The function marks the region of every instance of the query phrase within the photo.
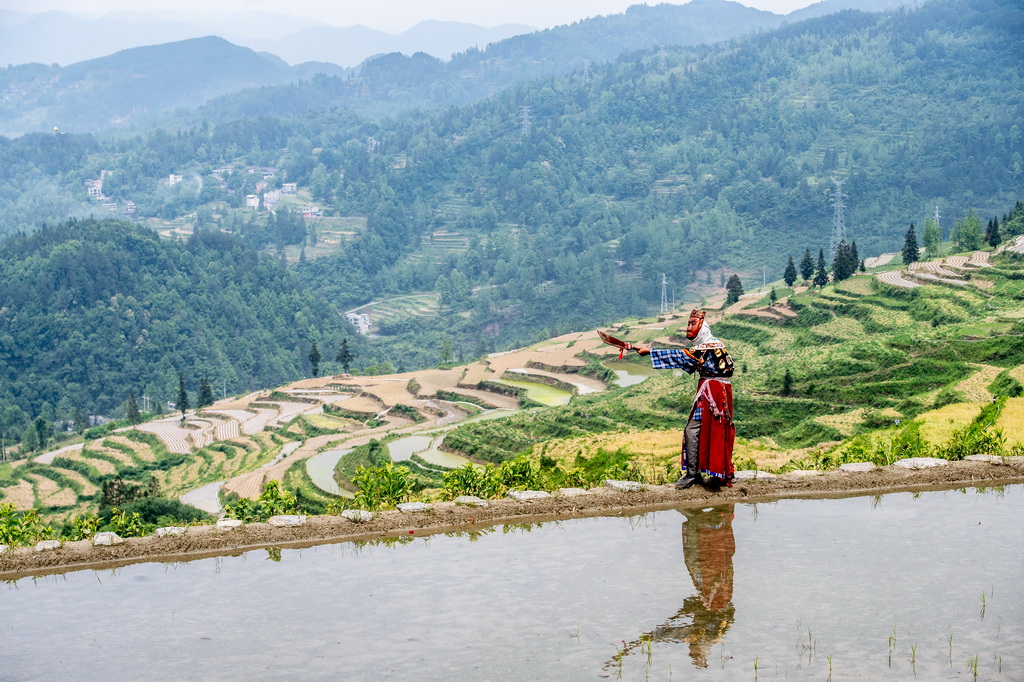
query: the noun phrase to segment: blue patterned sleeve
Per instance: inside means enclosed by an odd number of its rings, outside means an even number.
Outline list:
[[[698,367],[698,362],[691,356],[678,349],[651,349],[650,354],[652,365],[655,369],[681,369],[689,373],[693,373]]]

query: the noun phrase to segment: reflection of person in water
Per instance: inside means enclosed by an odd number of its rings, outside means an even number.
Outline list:
[[[733,579],[733,556],[735,552],[735,540],[732,528],[734,505],[725,505],[703,510],[686,510],[682,531],[684,561],[697,594],[686,598],[681,609],[664,623],[625,646],[611,663],[618,663],[633,650],[642,647],[647,641],[676,642],[688,642],[690,658],[696,667],[707,667],[707,656],[713,646],[723,638],[734,620],[735,608],[732,603]]]

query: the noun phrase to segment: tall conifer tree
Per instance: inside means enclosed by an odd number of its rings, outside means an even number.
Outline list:
[[[905,236],[905,242],[902,251],[902,259],[904,264],[908,265],[919,260],[919,249],[914,226],[915,225],[911,224]]]
[[[814,263],[809,248],[807,248],[800,264],[800,271],[801,275],[804,280],[810,280],[815,271]]]
[[[792,287],[797,277],[797,272],[791,255],[788,260],[788,263],[785,269],[783,279],[787,286]]]

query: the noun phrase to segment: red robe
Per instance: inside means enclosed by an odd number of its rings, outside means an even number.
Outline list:
[[[698,390],[691,412],[691,417],[695,409],[701,408],[701,426],[699,435],[698,472],[721,479],[731,486],[734,469],[732,461],[735,433],[732,417],[733,413],[732,385],[713,379],[702,378],[698,386]],[[685,469],[685,452],[681,463]]]

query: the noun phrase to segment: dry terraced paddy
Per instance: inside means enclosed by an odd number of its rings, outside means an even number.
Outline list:
[[[988,402],[992,400],[992,395],[987,388],[1002,370],[1002,368],[987,365],[973,364],[968,365],[977,370],[953,388],[962,394],[969,402]]]
[[[1024,398],[1009,398],[996,421],[996,427],[1002,429],[1008,444],[1015,442],[1019,442],[1024,443]]]
[[[95,451],[94,447],[71,455],[66,455],[67,458],[74,461],[80,461],[94,468],[100,475],[111,475],[116,474],[117,468],[113,463],[105,459],[98,457],[92,457],[91,454]]]
[[[850,340],[864,337],[864,329],[862,324],[857,320],[851,317],[836,317],[826,323],[811,327],[811,331],[820,337],[841,340]]]
[[[814,418],[814,421],[834,429],[845,437],[852,436],[855,428],[863,422],[867,408],[858,408],[858,409],[843,413],[824,415],[820,415]],[[902,416],[894,410],[887,408],[888,409],[876,411],[880,413],[887,413],[893,420]]]
[[[936,445],[946,442],[955,430],[962,428],[971,422],[980,412],[981,406],[973,403],[956,403],[923,413],[916,418],[922,423],[920,431],[921,436],[929,443]]]
[[[18,510],[27,510],[35,507],[35,493],[33,485],[29,480],[22,479],[15,485],[6,487],[2,489],[4,501],[11,504]]]
[[[59,473],[68,479],[73,481],[80,486],[82,495],[87,496],[91,495],[99,491],[99,488],[77,471],[70,470],[57,467],[53,467],[53,470]]]
[[[877,274],[877,279],[881,282],[888,285],[901,288],[915,288],[923,285],[918,282],[914,281],[903,276],[903,271],[894,270]]]

